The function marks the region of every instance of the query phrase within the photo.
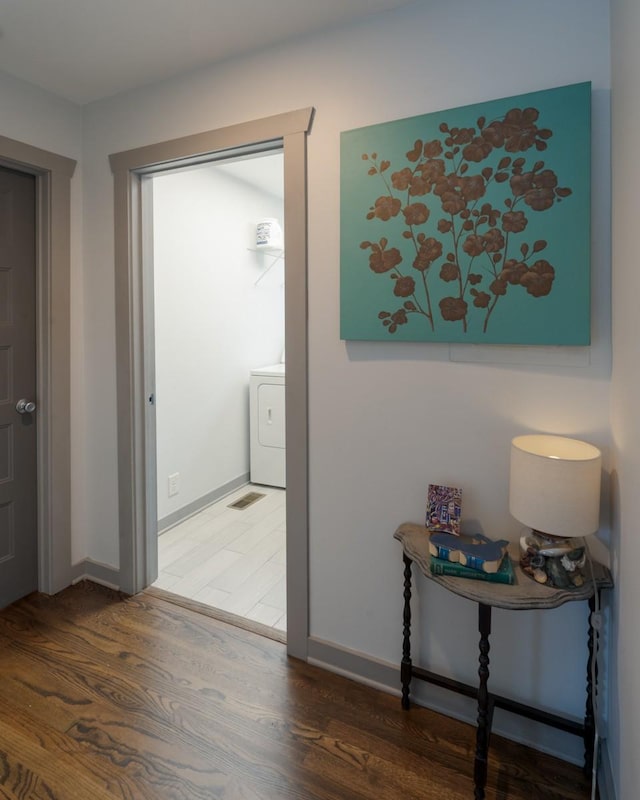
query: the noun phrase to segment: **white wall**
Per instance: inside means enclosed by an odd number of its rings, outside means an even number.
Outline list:
[[[2,103],[3,112],[0,124],[1,135],[71,158],[78,159],[82,149],[82,108],[70,102],[0,71],[0,99]]]
[[[635,301],[640,291],[640,279],[635,234],[639,205],[637,190],[640,179],[640,163],[635,153],[633,132],[640,127],[640,100],[637,89],[640,72],[640,55],[637,44],[640,33],[640,7],[635,0],[613,0],[612,4],[613,252],[613,301],[614,305],[612,395],[612,422],[614,449],[614,519],[613,546],[616,586],[612,611],[613,627],[610,643],[612,654],[612,685],[608,748],[617,785],[617,800],[637,797],[640,780],[640,627],[638,619],[640,608],[640,582],[637,577],[640,560],[640,536],[638,530],[640,515],[640,427],[637,422],[640,405],[640,339]]]
[[[257,220],[266,217],[283,218],[282,185],[282,154],[262,157],[279,161],[280,180],[270,195],[228,172],[237,166],[261,168],[258,159],[227,165],[224,172],[216,166],[163,175],[153,179],[154,277],[156,332],[156,393],[158,516],[160,520],[249,472],[249,369],[279,362],[284,344],[284,298],[282,261],[265,275],[274,258],[247,249],[255,246]],[[168,475],[180,473],[180,494],[168,497]]]
[[[83,137],[82,108],[0,71],[0,135],[74,159],[78,161],[71,183],[71,417],[72,452],[71,461],[71,479],[72,561],[77,562],[87,556],[85,489],[84,473],[85,453],[86,404],[84,400],[84,384],[82,372],[84,357],[83,345],[84,329],[82,251],[82,146]]]
[[[609,470],[609,263],[608,100],[609,80],[608,3],[604,0],[485,0],[426,0],[352,26],[91,105],[86,110],[86,297],[92,323],[87,333],[87,381],[103,427],[92,432],[93,462],[89,465],[91,521],[88,545],[93,557],[117,565],[113,308],[112,182],[107,163],[108,153],[311,105],[317,110],[308,145],[309,183],[310,538],[311,634],[395,664],[399,661],[401,606],[401,559],[392,534],[399,521],[423,519],[427,483],[448,481],[463,488],[466,518],[479,520],[488,535],[515,537],[518,532],[507,507],[509,441],[514,434],[538,430],[579,436],[603,448],[605,469]],[[339,132],[355,127],[504,96],[589,80],[593,82],[593,346],[587,351],[525,350],[503,363],[454,363],[446,346],[341,342],[338,325],[339,232]],[[543,614],[497,612],[494,619],[492,685],[495,690],[581,717],[583,712],[586,618],[585,604],[571,604]],[[422,582],[416,618],[422,641],[416,656],[460,679],[476,680],[477,637],[473,606]],[[488,356],[495,361],[504,351],[495,348]]]

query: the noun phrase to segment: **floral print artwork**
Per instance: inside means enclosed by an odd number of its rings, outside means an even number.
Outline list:
[[[532,344],[589,344],[590,280],[589,248],[590,84],[580,84],[349,131],[341,135],[341,338]]]

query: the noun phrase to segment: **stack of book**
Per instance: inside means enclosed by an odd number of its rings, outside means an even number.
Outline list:
[[[507,552],[507,540],[493,541],[482,535],[468,537],[438,532],[431,532],[429,540],[430,562],[430,572],[435,575],[441,575],[508,584],[515,583],[515,575],[512,562]]]

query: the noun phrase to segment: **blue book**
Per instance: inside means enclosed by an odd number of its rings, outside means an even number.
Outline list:
[[[495,573],[503,559],[509,544],[507,540],[492,541],[482,534],[476,534],[470,537],[453,535],[449,533],[437,532],[429,534],[429,550],[431,555],[436,558],[453,562],[458,562],[463,566],[486,572]]]

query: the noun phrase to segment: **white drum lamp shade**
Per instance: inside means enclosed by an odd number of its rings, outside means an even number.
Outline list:
[[[552,435],[526,435],[516,437],[512,440],[511,447],[509,503],[512,516],[524,525],[542,533],[565,538],[586,536],[597,531],[599,526],[601,466],[601,453],[595,446],[575,439]]]

